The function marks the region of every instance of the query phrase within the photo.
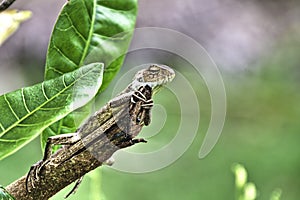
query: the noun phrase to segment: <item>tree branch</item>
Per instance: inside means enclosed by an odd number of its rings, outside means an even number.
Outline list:
[[[7,191],[18,200],[34,200],[38,199],[41,200],[49,198],[58,192],[90,171],[102,165],[103,162],[111,157],[114,152],[121,148],[127,147],[132,145],[131,141],[126,141],[121,144],[123,145],[118,146],[106,141],[103,141],[108,139],[104,138],[98,141],[94,145],[93,149],[97,147],[97,155],[93,154],[88,150],[86,150],[66,161],[57,166],[57,164],[61,162],[61,158],[70,152],[68,152],[67,148],[62,148],[52,156],[49,162],[45,164],[39,174],[39,179],[34,182],[35,188],[32,188],[30,192],[27,192],[26,187],[26,175],[17,180],[6,187]]]
[[[173,70],[166,66],[161,66],[151,65],[148,69],[142,70],[137,73],[132,83],[122,92],[110,101],[92,116],[78,129],[76,133],[50,137],[47,142],[44,159],[38,162],[30,171],[28,177],[29,182],[27,184],[25,176],[11,184],[6,188],[8,192],[18,200],[25,200],[48,199],[62,189],[71,183],[79,179],[85,174],[101,165],[105,161],[109,159],[115,151],[135,144],[141,142],[147,142],[143,139],[134,139],[140,132],[143,126],[149,125],[150,121],[150,112],[153,105],[152,94],[154,88],[171,81],[175,75]],[[66,145],[58,150],[54,155],[51,155],[51,144],[62,144]],[[148,82],[142,82],[139,80],[145,80]]]

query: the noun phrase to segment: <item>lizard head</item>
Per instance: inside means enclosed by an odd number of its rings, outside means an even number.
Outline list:
[[[154,93],[162,86],[169,82],[171,82],[175,76],[175,74],[174,70],[167,66],[154,64],[155,65],[150,65],[148,68],[138,71],[135,76],[133,80],[133,85],[135,89],[140,88],[138,87],[143,86],[147,85],[151,87]]]

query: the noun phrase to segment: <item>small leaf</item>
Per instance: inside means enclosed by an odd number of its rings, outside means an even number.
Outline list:
[[[1,109],[0,118],[0,160],[13,153],[32,140],[42,132],[47,127],[56,121],[62,118],[72,111],[84,105],[92,99],[102,84],[103,64],[95,63],[83,67],[73,72],[65,74],[63,76],[32,86],[20,89],[0,96],[0,105]]]
[[[26,20],[30,18],[32,13],[29,11],[22,11],[12,10],[8,10],[6,11],[0,12],[0,46],[2,45],[4,41],[14,33],[18,28],[20,24],[21,23]]]
[[[99,92],[105,89],[123,64],[124,58],[130,43],[135,25],[137,10],[137,0],[114,0],[110,1],[104,0],[71,0],[66,3],[61,12],[54,27],[47,54],[45,76],[45,80],[51,79],[81,67],[84,63],[99,62],[103,62],[105,67],[103,78],[103,83]],[[73,132],[77,129],[79,124],[89,115],[90,107],[86,106],[79,111],[74,112],[45,130],[41,136],[42,145],[42,149],[48,137],[59,134]],[[78,122],[75,125],[74,121]]]
[[[247,172],[243,165],[236,163],[237,164],[233,164],[232,169],[233,173],[234,171],[235,177],[235,183],[237,188],[243,188],[245,185],[247,181]]]
[[[257,196],[257,191],[256,187],[254,183],[246,183],[244,189],[244,198],[242,199],[247,200],[255,200]]]
[[[270,200],[280,200],[281,199],[282,191],[282,190],[278,188],[274,190],[271,195]]]

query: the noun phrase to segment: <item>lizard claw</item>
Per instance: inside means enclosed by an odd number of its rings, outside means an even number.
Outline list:
[[[139,138],[131,140],[133,144],[140,143],[146,143],[148,142],[144,139],[142,138]]]
[[[39,179],[40,173],[40,172],[44,166],[49,162],[47,161],[43,162],[42,160],[38,162],[30,167],[30,169],[26,177],[26,183],[25,181],[26,186],[26,190],[29,194],[31,191],[30,186],[32,189],[36,188],[35,186],[35,182],[38,182],[40,178]]]

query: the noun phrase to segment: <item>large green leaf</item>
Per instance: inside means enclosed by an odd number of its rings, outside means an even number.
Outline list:
[[[46,127],[58,120],[59,120],[72,111],[84,105],[92,99],[102,84],[103,68],[104,70],[103,64],[97,63],[93,64],[90,64],[72,72],[64,74],[63,76],[37,84],[36,85],[24,88],[0,96],[0,105],[1,109],[0,114],[0,160],[16,151],[40,134]]]
[[[137,11],[137,0],[70,0],[63,8],[54,27],[49,46],[46,63],[45,78],[46,80],[54,78],[63,74],[74,70],[87,63],[96,62],[104,62],[105,68],[101,91],[106,88],[118,71],[123,63],[124,57],[129,46],[135,24]],[[77,112],[74,112],[45,130],[42,135],[42,147],[45,143],[46,139],[50,136],[65,133],[74,132],[82,120],[89,114],[90,106],[86,106]]]
[[[46,63],[45,79],[51,79],[76,69],[86,63],[98,61],[105,63],[105,68],[103,84],[101,88],[105,88],[119,69],[122,64],[123,59],[129,45],[133,30],[135,25],[137,9],[137,0],[70,0],[64,7],[61,12],[54,27],[49,46]]]

